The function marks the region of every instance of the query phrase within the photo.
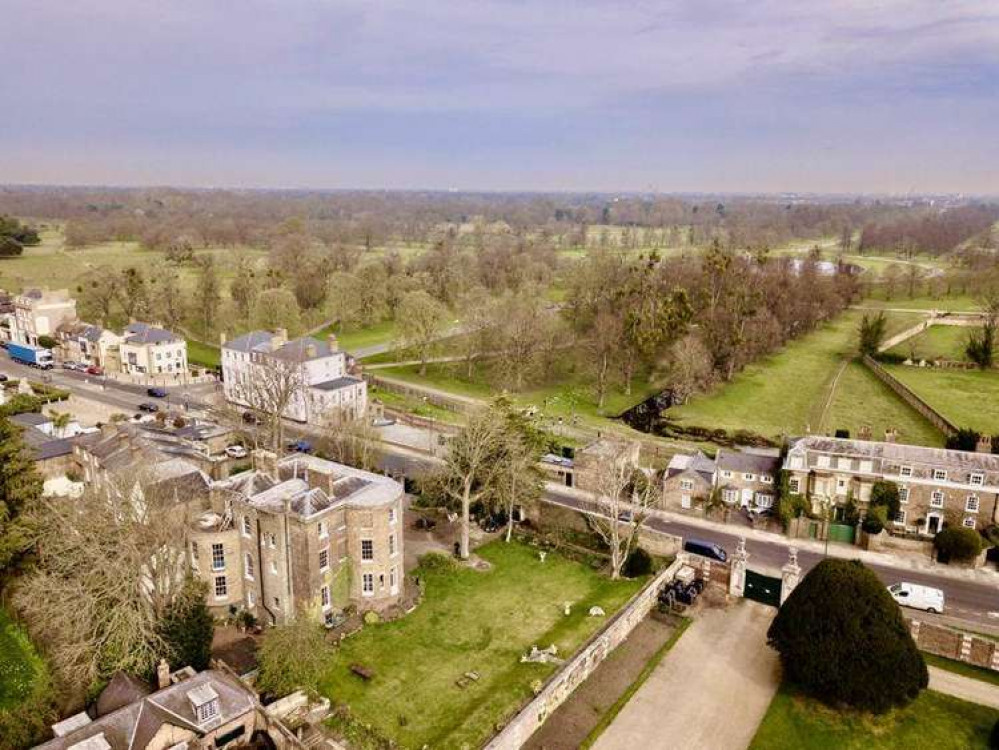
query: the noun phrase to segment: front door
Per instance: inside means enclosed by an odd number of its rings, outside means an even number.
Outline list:
[[[741,503],[740,503],[742,507],[749,507],[752,502],[754,493],[752,489],[745,489],[745,488],[741,490]]]
[[[940,529],[941,520],[940,515],[933,513],[927,515],[926,530],[927,535],[935,535]]]

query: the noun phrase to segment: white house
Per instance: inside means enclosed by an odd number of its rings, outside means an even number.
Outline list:
[[[164,329],[144,323],[134,322],[126,327],[120,347],[121,370],[126,373],[154,375],[159,374],[184,374],[187,370],[187,344],[184,338]]]
[[[285,330],[254,331],[222,344],[223,389],[228,402],[267,411],[271,405],[284,404],[283,416],[296,421],[323,426],[335,418],[353,420],[364,416],[367,405],[367,387],[363,380],[349,374],[349,356],[340,350],[334,335],[323,342],[311,337],[303,337],[289,341]]]

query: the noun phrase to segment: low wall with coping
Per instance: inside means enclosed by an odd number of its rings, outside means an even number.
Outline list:
[[[907,622],[914,640],[920,650],[933,654],[988,669],[999,671],[999,642],[942,625],[911,619]]]
[[[686,562],[686,555],[681,553],[671,565],[657,575],[576,652],[574,656],[549,678],[537,695],[501,729],[486,746],[484,750],[517,750],[594,670],[632,631],[649,613],[656,604],[658,593],[665,584],[673,580],[677,570]]]

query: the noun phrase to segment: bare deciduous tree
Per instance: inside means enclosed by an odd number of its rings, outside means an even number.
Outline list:
[[[242,377],[231,381],[230,388],[234,400],[247,406],[257,415],[265,428],[270,449],[277,453],[281,452],[284,441],[284,418],[297,401],[305,397],[303,364],[301,360],[290,355],[286,357],[254,353],[253,368]]]
[[[397,331],[402,344],[415,350],[420,361],[420,376],[425,375],[428,362],[433,345],[443,332],[447,323],[447,308],[424,291],[420,290],[408,293],[403,297],[397,312]]]

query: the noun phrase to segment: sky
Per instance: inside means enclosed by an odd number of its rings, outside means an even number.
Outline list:
[[[464,0],[73,0],[0,0],[0,183],[563,191],[942,193],[999,194],[999,0]]]

